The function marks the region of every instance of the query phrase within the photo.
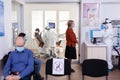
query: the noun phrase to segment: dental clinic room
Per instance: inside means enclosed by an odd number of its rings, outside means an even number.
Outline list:
[[[0,0],[0,80],[120,80],[120,0]]]

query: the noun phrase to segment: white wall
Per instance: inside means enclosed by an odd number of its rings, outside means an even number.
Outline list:
[[[105,3],[107,4],[102,4],[101,7],[101,18],[102,22],[105,18],[109,17],[107,18],[110,18],[111,20],[116,19],[120,19],[120,3],[116,4],[112,3],[107,3],[109,4]]]
[[[120,9],[120,2],[119,4],[120,0],[101,0],[102,1],[101,6],[100,14],[101,12],[100,17],[100,25],[104,20],[106,18],[110,18],[111,20],[115,19],[119,19],[120,21],[120,12],[119,7]],[[86,41],[85,37],[86,39],[86,34],[84,33],[89,32],[90,27],[86,27],[82,25],[82,19],[83,21],[82,16],[82,11],[81,12],[81,53],[80,51],[81,55],[81,59],[80,57],[81,64],[84,59],[84,53],[83,44],[82,46],[83,42],[85,42]],[[82,0],[81,4],[84,3],[92,3],[97,1],[98,3],[100,0],[90,0],[92,1],[88,0]],[[81,11],[82,9],[82,7],[81,5]],[[98,28],[100,27],[99,25]]]
[[[0,38],[0,59],[2,59],[2,58],[6,53],[7,55],[7,53],[10,49],[12,46],[12,31],[11,18],[12,13],[11,12],[11,0],[4,0],[4,7],[5,5],[4,14],[5,12],[4,16],[5,18],[4,19],[5,29],[4,27],[5,31],[5,36],[1,37]]]
[[[11,50],[13,46],[12,37],[13,39],[12,28],[12,0],[4,0],[4,7],[5,5],[4,12],[4,22],[5,28],[4,26],[5,32],[5,36],[1,37],[0,38],[0,61],[2,59],[4,55],[8,53],[10,50],[10,48]],[[24,2],[24,0],[15,0],[20,2],[19,3],[23,4]]]
[[[91,29],[91,27],[89,26],[84,26],[83,23],[83,3],[100,3],[102,1],[98,0],[81,0],[81,14],[80,19],[81,17],[81,24],[80,22],[81,28],[80,35],[81,33],[80,37],[81,35],[80,42],[80,63],[82,63],[85,58],[84,52],[85,50],[84,51],[84,47],[83,43],[88,41],[89,38],[86,38],[89,36],[88,32],[89,34],[89,29]],[[89,39],[89,41],[90,41],[90,40]]]

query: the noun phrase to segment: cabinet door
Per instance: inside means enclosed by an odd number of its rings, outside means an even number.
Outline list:
[[[106,60],[106,47],[94,46],[96,47],[88,47],[87,54],[87,59],[101,59]]]

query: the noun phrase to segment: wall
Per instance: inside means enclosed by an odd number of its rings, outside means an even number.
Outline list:
[[[81,17],[81,24],[80,22],[81,27],[79,28],[81,28],[80,35],[81,33],[80,37],[81,35],[80,42],[80,63],[82,63],[84,59],[85,55],[83,54],[85,53],[84,50],[85,52],[84,48],[84,44],[83,43],[88,41],[89,40],[90,41],[88,37],[89,37],[89,30],[94,27],[84,26],[83,23],[83,3],[100,3],[100,0],[81,0],[81,14],[80,19]]]
[[[101,2],[120,2],[120,0],[101,0]]]
[[[101,6],[101,19],[102,21],[107,17],[111,19],[111,20],[116,19],[120,19],[120,12],[119,7],[120,9],[120,3],[103,3]]]
[[[79,7],[77,6],[80,6],[76,3],[74,3],[68,4],[70,3],[66,4],[68,3],[63,4],[59,3],[56,4],[52,3],[54,4],[49,4],[45,3],[47,4],[26,4],[25,7],[25,11],[24,9],[25,15],[24,13],[25,19],[25,23],[24,21],[25,25],[25,32],[29,38],[34,34],[31,33],[32,29],[31,31],[32,27],[32,26],[31,22],[32,24],[31,20],[32,22],[31,18],[31,14],[32,10],[44,10],[42,11],[49,10],[58,10],[56,11],[61,10],[61,11],[64,10],[62,11],[66,10],[71,12],[71,16],[70,14],[71,19],[75,20],[76,25],[78,25],[79,21],[78,23],[79,16],[78,18],[79,12]],[[29,43],[28,41],[29,48],[33,48],[33,46],[31,46],[31,42],[32,44],[31,40]]]
[[[19,30],[20,32],[24,32],[23,28],[24,29],[24,4],[25,4],[25,0],[12,0],[14,5],[13,7],[15,6],[15,9],[16,9],[18,15],[17,17],[18,17],[18,23],[19,23],[20,29]],[[16,6],[15,5],[16,5]]]
[[[5,15],[3,16],[5,17],[4,20],[5,24],[4,22],[5,26],[5,29],[4,27],[5,31],[5,36],[1,37],[0,38],[0,58],[1,60],[5,53],[6,55],[7,53],[10,49],[12,46],[12,31],[11,18],[12,13],[11,12],[11,0],[4,0],[5,9],[4,10]]]
[[[120,9],[119,11],[120,5],[120,1],[118,0],[101,0],[102,1],[101,3],[100,18],[100,25],[104,20],[106,18],[110,18],[111,20],[115,19],[119,19],[120,21]],[[80,54],[81,52],[80,63],[81,61],[81,64],[84,59],[84,52],[83,45],[82,45],[85,41],[86,43],[86,33],[90,31],[88,30],[92,28],[88,27],[86,27],[82,25],[82,19],[83,21],[82,16],[82,14],[81,15],[81,41],[80,39],[81,45],[81,49]],[[99,0],[100,1],[96,0],[90,0],[92,1],[86,0],[82,0],[81,4],[84,3],[90,3],[97,2],[101,1]],[[82,10],[82,7],[81,5],[81,9]],[[81,11],[81,13],[83,12]],[[98,27],[99,29],[99,26]]]
[[[12,46],[13,41],[12,43],[12,36],[13,38],[12,33],[12,0],[4,0],[4,7],[5,5],[4,14],[4,18],[5,16],[4,20],[5,28],[4,27],[5,31],[5,36],[1,37],[0,38],[0,61],[3,57],[3,56],[9,52],[13,45]],[[23,4],[24,2],[24,0],[19,0],[20,1],[18,2]],[[19,1],[17,0],[15,0],[17,1]]]

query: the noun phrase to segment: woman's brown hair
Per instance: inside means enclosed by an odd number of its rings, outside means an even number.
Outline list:
[[[71,26],[74,21],[73,20],[69,20],[67,24],[69,28],[70,26],[71,28]]]

